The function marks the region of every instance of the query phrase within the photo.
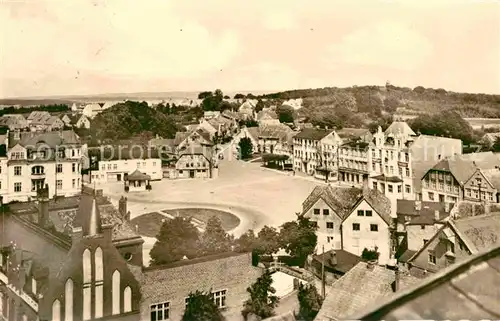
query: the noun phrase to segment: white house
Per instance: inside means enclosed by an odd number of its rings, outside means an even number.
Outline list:
[[[5,202],[18,201],[25,202],[37,196],[37,190],[47,185],[49,189],[49,197],[60,196],[70,196],[77,195],[81,190],[81,160],[82,156],[80,138],[72,131],[49,132],[41,133],[16,131],[8,133],[8,138],[5,144],[7,148],[7,157],[1,157],[0,189]]]
[[[96,115],[104,110],[101,106],[102,105],[95,103],[91,103],[93,104],[89,104],[84,107],[82,113],[87,117],[91,119],[95,117]]]
[[[98,169],[90,172],[90,182],[102,183],[122,181],[130,174],[138,170],[142,173],[150,176],[151,180],[161,180],[163,177],[161,159],[154,156],[158,155],[151,155],[155,158],[151,158],[137,157],[140,155],[134,155],[134,150],[122,150],[122,154],[120,155],[113,153],[114,155],[108,159],[103,154],[103,160],[98,161]]]
[[[343,249],[355,255],[361,256],[364,249],[372,250],[376,249],[379,254],[379,264],[384,265],[388,263],[395,245],[393,242],[393,232],[395,228],[391,215],[392,207],[391,200],[377,190],[370,190],[365,188],[361,198],[356,203],[348,215],[342,223],[342,231]]]
[[[330,185],[315,187],[303,204],[302,215],[317,225],[317,250],[324,247],[325,251],[341,249],[361,257],[364,247],[372,251],[376,246],[379,253],[379,264],[385,264],[390,257],[392,249],[392,231],[393,225],[391,215],[392,208],[390,200],[377,190],[371,190],[366,187],[362,189],[356,188],[334,188]]]

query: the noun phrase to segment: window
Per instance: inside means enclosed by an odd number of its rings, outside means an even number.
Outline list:
[[[55,300],[53,303],[52,308],[52,321],[60,321],[60,317],[61,311],[60,301],[59,300]]]
[[[364,211],[362,210],[358,210],[358,211],[357,215],[360,216],[364,216]]]
[[[219,291],[213,292],[213,297],[215,305],[219,308],[224,308],[226,305],[226,290],[223,290]]]
[[[318,227],[318,223],[316,221],[312,221],[310,222],[313,227]]]
[[[168,302],[163,302],[165,303],[160,303],[151,305],[150,308],[150,314],[151,316],[150,321],[158,321],[169,320],[170,316],[170,303]]]
[[[323,215],[329,215],[329,209],[323,209]]]
[[[375,232],[379,231],[378,230],[378,224],[370,224],[370,231]]]
[[[393,193],[393,186],[394,185],[390,184],[388,186],[388,191],[389,193]]]
[[[62,180],[56,180],[56,186],[57,190],[62,190],[62,184],[63,184]]]
[[[455,253],[455,247],[454,243],[450,242],[448,244],[448,251],[452,252],[450,253]]]
[[[117,164],[113,164],[113,170],[117,170]]]
[[[434,193],[430,192],[428,192],[428,196],[429,200],[434,201]]]
[[[410,177],[410,169],[408,168],[406,168],[406,177]]]
[[[74,162],[72,165],[72,172],[76,172],[76,165]]]
[[[72,279],[68,279],[65,285],[65,297],[64,301],[65,307],[64,312],[65,310],[65,321],[72,321],[73,319],[73,283]]]
[[[398,193],[401,193],[402,191],[402,186],[400,185],[397,186]]]
[[[75,150],[74,149],[70,150],[72,151],[72,157],[75,157]]]
[[[403,168],[399,167],[399,175],[402,176],[403,176]]]
[[[57,164],[56,167],[56,173],[62,173],[63,171],[63,164]]]
[[[373,189],[376,190],[378,189],[378,185],[377,182],[373,182]]]
[[[130,287],[131,286],[127,286],[124,291],[124,313],[131,312],[132,310],[132,291]]]
[[[434,252],[429,251],[428,256],[428,262],[431,264],[435,265],[437,260],[436,261],[436,257],[434,253]]]
[[[315,215],[319,215],[320,213],[320,209],[314,209],[314,213]]]
[[[333,229],[334,227],[334,223],[332,222],[326,222],[326,228],[329,229]]]
[[[120,285],[120,272],[117,270],[115,270],[112,277],[112,314],[115,315],[120,313],[120,298],[121,294]]]
[[[76,179],[72,179],[72,188],[75,188],[76,184]]]
[[[22,188],[22,186],[20,182],[16,182],[15,184],[14,182],[14,192],[21,192]]]
[[[95,271],[94,275],[95,279],[95,318],[102,318],[103,314],[103,254],[102,250],[99,246],[95,251],[94,255],[95,263]]]
[[[22,174],[22,167],[20,166],[15,166],[14,169],[14,175],[17,176],[21,176]]]
[[[334,237],[330,236],[327,236],[327,243],[331,243],[329,242],[333,241]]]
[[[370,216],[371,218],[372,214],[372,210],[366,210],[365,212],[365,216]]]
[[[352,225],[353,231],[359,231],[360,229],[360,224],[358,223],[353,223]]]
[[[89,249],[85,249],[83,253],[83,320],[91,320],[91,254]]]

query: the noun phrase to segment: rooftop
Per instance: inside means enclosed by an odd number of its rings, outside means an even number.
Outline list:
[[[321,129],[313,128],[304,128],[293,138],[302,139],[306,139],[311,140],[318,141],[322,139],[334,131],[332,130]]]
[[[381,304],[367,309],[364,312],[349,316],[351,320],[384,320],[393,321],[407,319],[415,320],[420,319],[449,320],[468,319],[477,320],[481,319],[496,320],[500,319],[500,290],[500,247],[496,247],[473,256],[462,262],[452,265],[430,277],[417,286],[402,291],[393,298],[387,300]]]
[[[364,309],[369,305],[386,297],[390,297],[394,295],[393,284],[395,280],[395,271],[390,269],[373,264],[369,264],[365,262],[360,262],[332,285],[315,320],[319,321],[330,320],[347,320],[347,317],[355,313]],[[416,283],[419,279],[400,273],[400,279],[399,288],[403,289]]]
[[[318,255],[314,255],[313,258],[316,261],[320,263],[324,262],[326,268],[340,272],[345,273],[349,271],[361,261],[360,257],[349,252],[342,250],[331,250],[324,253]]]
[[[364,190],[357,188],[335,188],[330,185],[326,186],[322,185],[320,186],[316,186],[303,203],[303,213],[307,212],[320,198],[324,200],[333,211],[343,219],[349,215],[353,205],[358,201]]]
[[[500,213],[493,213],[488,215],[481,215],[463,218],[450,222],[461,235],[461,237],[466,238],[467,244],[472,244],[476,249],[470,249],[473,253],[494,247],[500,245]]]

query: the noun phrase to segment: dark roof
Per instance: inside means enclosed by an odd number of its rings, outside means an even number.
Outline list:
[[[493,213],[495,214],[481,215],[471,217],[463,218],[450,222],[452,226],[460,233],[461,238],[465,238],[466,244],[472,244],[475,248],[469,249],[474,253],[500,245],[500,213]]]
[[[391,321],[407,319],[411,320],[424,319],[444,320],[469,319],[476,320],[483,319],[496,320],[500,319],[500,290],[500,246],[475,255],[460,263],[454,264],[430,277],[417,286],[404,290],[393,298],[355,315],[351,315],[350,320],[386,320]]]
[[[387,135],[391,134],[394,135],[401,134],[407,136],[416,136],[416,134],[406,122],[400,121],[395,121],[391,123],[391,125],[385,130],[384,134]]]
[[[132,181],[142,181],[151,180],[151,176],[143,173],[136,169],[135,171],[125,177],[125,180]]]
[[[329,134],[333,132],[333,130],[329,130],[312,128],[304,128],[293,138],[302,139],[306,139],[318,141],[322,139],[328,135]]]
[[[363,309],[367,306],[384,298],[393,296],[394,292],[392,286],[395,280],[395,271],[381,266],[368,264],[364,262],[360,262],[331,286],[329,291],[315,320],[319,321],[330,320],[348,320],[347,317]],[[400,288],[404,288],[414,284],[419,280],[408,275],[400,274]]]
[[[294,316],[293,312],[287,312],[289,313],[279,315],[264,319],[261,321],[296,321],[295,314]]]
[[[367,135],[371,135],[370,131],[368,129],[358,128],[342,128],[341,130],[337,130],[336,132],[339,137],[344,139],[345,138],[360,138],[363,136]]]
[[[411,258],[415,255],[417,251],[412,250],[408,249],[398,258],[398,262],[404,262],[404,263],[408,262],[410,258]]]
[[[398,221],[404,222],[408,225],[433,225],[437,222],[439,222],[450,216],[450,212],[454,205],[455,204],[449,204],[449,209],[447,212],[444,203],[435,202],[431,202],[411,200],[397,200],[397,209]],[[401,215],[410,217],[410,220],[408,221],[402,218],[401,219]],[[436,221],[436,211],[439,211],[439,215]],[[417,205],[420,202],[419,209]]]
[[[98,159],[107,161],[116,160],[125,160],[144,159],[161,158],[161,152],[155,145],[148,146],[144,146],[136,145],[134,146],[107,146],[104,148],[89,148],[88,153],[89,157],[96,156]]]
[[[364,189],[361,200],[365,200],[379,215],[389,226],[392,222],[391,213],[391,203],[390,199],[386,197],[383,193],[377,190],[369,189]]]
[[[81,196],[78,209],[75,217],[72,224],[73,228],[79,227],[82,228],[83,235],[89,235],[93,227],[97,229],[95,233],[101,234],[102,230],[101,216],[98,204],[96,198],[96,194],[95,190],[90,193],[84,191]]]
[[[313,259],[318,262],[322,264],[324,256],[324,263],[326,268],[337,271],[342,273],[346,273],[362,260],[360,257],[349,252],[342,250],[331,250],[324,253],[318,255],[314,255]]]
[[[422,201],[397,199],[397,214],[413,216],[417,216],[426,211],[431,211],[433,214],[436,209],[440,211],[445,212],[445,204],[438,202]],[[420,209],[416,209],[418,208],[417,204],[420,203]]]
[[[400,178],[396,176],[386,176],[385,174],[381,174],[373,177],[371,178],[378,180],[382,180],[391,183],[399,183],[404,181]]]
[[[363,192],[363,190],[358,188],[335,188],[330,185],[326,186],[322,185],[320,186],[316,186],[303,203],[303,213],[307,212],[320,198],[324,200],[327,205],[343,220],[350,214],[352,207],[359,199]]]
[[[14,137],[15,133],[10,131],[9,138],[9,146],[10,148],[14,146],[19,143],[21,145],[25,147],[31,146],[34,147],[38,143],[42,143],[47,145],[51,148],[56,148],[57,146],[70,145],[76,145],[80,144],[80,139],[72,129],[67,131],[38,132],[20,132],[20,139],[15,141]]]

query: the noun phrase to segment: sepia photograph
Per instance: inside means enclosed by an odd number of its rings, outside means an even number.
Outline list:
[[[491,0],[0,0],[0,321],[297,321],[500,320],[500,1]]]

